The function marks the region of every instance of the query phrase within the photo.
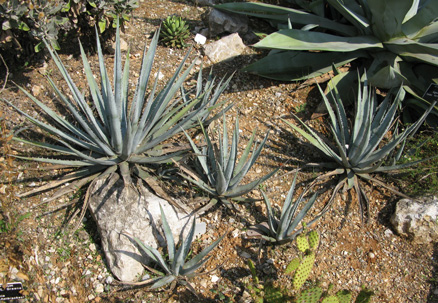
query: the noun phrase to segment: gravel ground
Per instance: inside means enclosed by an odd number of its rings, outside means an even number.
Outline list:
[[[143,288],[126,287],[116,282],[106,265],[95,224],[88,214],[79,223],[73,206],[52,213],[57,205],[78,200],[81,195],[66,197],[50,203],[42,203],[51,193],[17,200],[14,193],[27,191],[57,175],[60,171],[44,171],[44,164],[15,160],[7,154],[32,153],[32,149],[16,143],[2,145],[0,164],[2,169],[1,202],[0,269],[2,282],[19,281],[23,283],[26,298],[22,302],[251,302],[246,285],[250,282],[250,273],[246,264],[248,258],[254,261],[262,279],[276,279],[281,286],[290,287],[292,278],[283,274],[284,268],[298,253],[292,244],[276,248],[245,237],[245,232],[250,225],[266,220],[264,203],[258,202],[239,205],[241,216],[219,207],[202,217],[207,224],[207,233],[198,240],[193,249],[199,251],[222,234],[226,230],[230,231],[205,267],[206,271],[222,266],[215,271],[192,280],[198,298],[181,286],[172,291],[149,292]],[[368,224],[362,224],[355,196],[347,192],[339,195],[330,211],[313,227],[321,233],[321,243],[317,253],[316,264],[309,280],[319,280],[325,289],[332,282],[335,290],[348,289],[357,294],[363,286],[375,292],[372,302],[438,302],[436,283],[436,264],[437,250],[435,244],[418,245],[396,235],[392,232],[388,219],[398,198],[378,187],[367,185],[366,190],[370,199],[370,219]],[[279,172],[262,186],[274,205],[281,206],[293,178],[292,170],[306,163],[318,161],[320,155],[290,132],[285,125],[279,122],[278,117],[307,106],[298,114],[317,130],[325,131],[323,117],[309,120],[320,100],[314,86],[298,88],[297,84],[272,81],[237,72],[223,97],[230,99],[235,105],[226,118],[232,120],[239,115],[241,133],[247,139],[255,128],[259,140],[270,131],[267,148],[249,175],[248,180],[269,172],[273,167],[282,166]],[[170,14],[177,13],[189,20],[192,27],[206,27],[201,18],[206,9],[184,1],[142,1],[122,36],[131,46],[131,78],[135,79],[141,60],[142,49],[161,20]],[[61,80],[52,62],[49,60],[36,66],[9,75],[9,80],[24,86],[39,98],[49,104],[53,95],[42,73],[49,71],[56,82]],[[167,79],[187,51],[160,47],[156,59]],[[249,47],[244,55],[231,61],[213,66],[213,71],[219,78],[246,65],[260,55]],[[18,104],[34,117],[40,114],[9,81],[1,96]],[[81,89],[85,87],[81,61],[76,55],[72,56],[66,52],[61,57]],[[0,102],[0,111],[5,114],[7,129],[21,124],[25,120]],[[335,186],[331,181],[319,187],[321,191],[314,214],[322,207],[328,198],[327,190]],[[300,173],[298,193],[319,171]],[[191,58],[200,57],[206,72],[212,67],[199,48],[195,47]],[[96,66],[97,58],[91,54],[91,64]],[[250,194],[255,198],[261,198],[259,191]],[[73,234],[72,229],[77,223],[81,227]],[[107,63],[113,63],[109,54]],[[2,125],[3,137],[6,129]]]

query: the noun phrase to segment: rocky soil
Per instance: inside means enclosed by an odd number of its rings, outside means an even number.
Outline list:
[[[0,268],[2,283],[14,280],[23,282],[25,298],[22,302],[251,302],[246,286],[251,281],[246,259],[253,259],[262,279],[278,279],[279,284],[288,287],[291,279],[282,273],[286,265],[298,254],[293,244],[275,248],[266,244],[260,245],[260,239],[245,239],[245,232],[251,224],[265,220],[266,209],[263,202],[239,204],[241,215],[219,207],[201,217],[207,224],[207,233],[200,237],[193,249],[199,251],[227,231],[229,232],[205,267],[205,271],[217,270],[196,278],[192,281],[197,297],[183,287],[155,292],[119,284],[113,277],[107,268],[94,222],[88,214],[78,223],[77,208],[72,202],[81,201],[81,192],[49,203],[44,203],[50,192],[28,198],[18,199],[14,194],[26,191],[55,177],[62,171],[44,170],[45,165],[16,159],[8,154],[34,154],[35,150],[21,144],[10,142],[2,145],[1,159]],[[354,193],[345,192],[338,196],[331,210],[313,226],[322,236],[311,281],[320,280],[322,287],[334,283],[334,290],[348,289],[357,294],[363,286],[374,292],[373,302],[438,302],[437,273],[437,248],[435,243],[419,245],[394,234],[389,223],[389,217],[398,198],[380,187],[370,184],[365,187],[370,200],[370,218],[368,223],[362,222]],[[294,169],[310,162],[317,162],[320,156],[287,128],[278,118],[296,112],[315,128],[325,132],[324,117],[309,119],[320,100],[315,87],[267,80],[240,72],[240,68],[262,55],[248,47],[243,55],[228,62],[211,65],[203,55],[202,48],[195,45],[190,58],[197,61],[196,69],[203,65],[205,74],[211,70],[219,78],[236,72],[224,96],[235,105],[227,114],[227,119],[232,120],[239,116],[241,134],[247,139],[256,128],[259,141],[269,131],[269,140],[262,156],[249,175],[248,180],[264,174],[281,165],[277,174],[262,186],[274,205],[281,206],[294,176]],[[151,38],[151,34],[166,16],[177,13],[189,21],[192,29],[208,27],[201,19],[207,9],[186,1],[142,1],[121,37],[131,46],[131,78],[134,85],[141,61],[143,47]],[[17,83],[48,104],[57,105],[52,100],[53,94],[43,74],[49,73],[56,83],[63,83],[52,61],[48,59],[30,68],[11,69],[2,97],[9,100],[33,116],[41,115],[38,111],[12,83]],[[160,46],[157,55],[155,73],[160,65],[165,80],[171,75],[187,50],[173,49]],[[77,48],[62,51],[61,57],[80,89],[87,89],[81,60],[77,55]],[[20,115],[0,101],[0,110],[6,122],[1,128],[4,140],[6,130],[22,125],[28,125]],[[192,190],[183,184],[163,183],[163,187],[190,204],[196,197],[191,198]],[[328,182],[314,189],[321,191],[316,208],[310,215],[317,213],[328,199],[333,182]],[[320,171],[306,171],[299,174],[300,192]],[[97,66],[97,57],[90,52],[91,65]],[[254,191],[252,197],[261,198],[260,191]],[[67,205],[59,211],[52,211],[62,204]],[[107,55],[108,64],[112,64],[113,56]],[[71,231],[77,223],[80,228],[75,232]]]

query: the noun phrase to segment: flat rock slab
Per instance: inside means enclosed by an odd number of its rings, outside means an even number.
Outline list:
[[[403,199],[397,202],[395,213],[391,216],[391,222],[396,230],[399,234],[407,237],[416,243],[428,243],[438,241],[438,226],[437,222],[438,212],[438,197],[423,197],[414,200],[410,199]]]
[[[205,54],[209,59],[212,63],[218,63],[222,61],[228,60],[240,55],[244,51],[246,46],[244,44],[238,33],[234,33],[219,40],[208,44],[204,46],[204,50]]]
[[[165,246],[165,241],[162,235],[161,228],[162,224],[160,206],[162,207],[173,234],[175,241],[179,239],[182,232],[188,233],[190,226],[185,227],[189,221],[190,216],[175,208],[168,202],[153,194],[140,181],[137,186],[131,185],[125,187],[122,180],[114,175],[95,182],[91,192],[89,209],[96,222],[102,241],[102,248],[105,254],[108,265],[114,275],[121,281],[137,281],[144,269],[142,264],[149,264],[150,258],[139,250],[135,242],[131,238],[121,233],[129,233],[151,247]]]

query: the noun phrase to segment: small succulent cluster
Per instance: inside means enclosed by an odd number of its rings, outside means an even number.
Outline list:
[[[186,41],[190,34],[189,27],[185,20],[183,20],[181,16],[169,16],[163,21],[162,25],[162,29],[160,33],[160,38],[162,43],[167,46],[181,48],[186,46],[185,40]]]

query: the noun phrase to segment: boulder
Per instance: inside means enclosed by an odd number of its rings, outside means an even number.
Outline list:
[[[423,197],[415,200],[409,199],[403,199],[397,202],[396,209],[391,218],[391,222],[395,229],[399,234],[407,237],[416,243],[429,243],[438,240],[438,226],[437,222],[438,212],[438,198],[434,196],[432,197]]]
[[[121,178],[115,175],[97,181],[92,185],[89,205],[89,209],[96,222],[101,237],[102,247],[106,257],[107,264],[115,276],[122,281],[137,281],[144,269],[142,265],[150,262],[149,257],[139,250],[134,241],[122,233],[127,233],[139,239],[144,243],[152,247],[165,246],[165,240],[161,235],[161,219],[160,204],[163,209],[175,240],[179,240],[181,232],[188,233],[192,221],[187,214],[174,207],[167,201],[153,194],[145,186],[140,180],[136,186],[132,185],[125,187]]]
[[[239,55],[243,52],[246,47],[243,42],[238,33],[234,33],[219,40],[208,44],[204,46],[204,53],[213,63],[217,63],[222,61],[227,60]]]
[[[209,14],[207,19],[208,21],[210,38],[215,37],[223,33],[238,33],[242,35],[242,36],[248,32],[248,17],[244,15],[236,14],[227,12],[227,13],[220,11],[216,9],[212,9]]]

